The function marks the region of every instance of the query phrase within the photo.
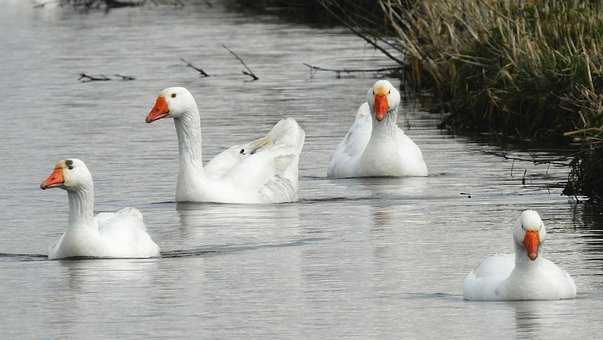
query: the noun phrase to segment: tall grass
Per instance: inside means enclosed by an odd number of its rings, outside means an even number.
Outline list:
[[[447,111],[452,113],[449,122],[450,126],[461,129],[499,131],[512,136],[534,140],[562,142],[569,131],[573,139],[600,138],[603,126],[603,13],[599,3],[574,0],[561,1],[557,0],[544,1],[436,0],[417,1],[409,8],[406,0],[380,0],[381,5],[397,37],[396,42],[399,50],[404,52],[408,82],[418,88],[431,90]]]

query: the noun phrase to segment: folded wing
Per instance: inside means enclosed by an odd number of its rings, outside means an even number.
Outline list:
[[[364,150],[370,139],[372,130],[372,121],[369,107],[366,102],[359,107],[354,123],[346,134],[342,142],[339,143],[331,159],[327,175],[330,177],[346,177],[355,176],[358,168],[357,164]]]
[[[266,136],[248,143],[234,146],[219,154],[206,165],[205,169],[207,176],[218,181],[223,181],[239,191],[251,192],[265,202],[272,202],[293,201],[297,199],[298,176],[298,168],[299,158],[305,139],[305,132],[293,118],[287,118],[278,122]]]

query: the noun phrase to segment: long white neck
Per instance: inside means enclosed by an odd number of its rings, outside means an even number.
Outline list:
[[[396,108],[387,114],[385,118],[381,121],[378,121],[375,117],[374,112],[372,115],[372,130],[371,139],[380,139],[394,137],[397,133],[398,126],[397,125],[397,117],[398,113]]]
[[[69,212],[69,224],[70,228],[88,227],[94,225],[94,190],[93,185],[91,182],[89,185],[83,186],[75,190],[68,190]]]
[[[200,183],[205,177],[202,158],[202,140],[200,122],[200,116],[197,107],[179,117],[174,119],[175,127],[177,132],[179,147],[179,171],[177,181],[176,198],[178,201],[187,200],[192,200],[192,193],[199,192],[199,186],[204,184]]]
[[[200,117],[198,111],[194,111],[185,114],[178,118],[174,118],[175,127],[177,132],[179,147],[179,155],[180,169],[195,170],[203,171],[202,152],[202,141],[200,123]]]

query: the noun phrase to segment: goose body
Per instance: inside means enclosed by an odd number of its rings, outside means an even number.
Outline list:
[[[489,256],[481,262],[478,267],[469,273],[464,281],[464,299],[469,300],[551,300],[576,298],[576,285],[569,274],[552,262],[539,255],[539,247],[542,243],[546,235],[545,227],[536,211],[526,210],[522,214],[518,223],[514,230],[515,254]]]
[[[180,87],[166,88],[160,93],[153,108],[147,117],[148,123],[162,118],[169,117],[174,119],[179,145],[179,166],[176,190],[176,201],[232,203],[273,203],[292,202],[297,200],[299,158],[305,139],[305,132],[293,118],[281,119],[267,135],[251,142],[233,146],[219,154],[204,166],[202,160],[200,117],[196,102],[188,90]]]
[[[68,193],[69,207],[69,224],[67,229],[56,244],[49,249],[49,259],[57,259],[75,257],[123,258],[143,258],[156,257],[160,255],[159,248],[148,234],[140,211],[134,208],[125,208],[113,213],[101,213],[94,216],[94,191],[92,178],[87,168],[83,162],[77,159],[71,159],[58,162],[53,172],[41,185],[42,189],[58,187],[65,189]]]
[[[342,141],[337,147],[331,158],[327,174],[328,177],[336,178],[357,177],[374,177],[385,176],[392,177],[415,176],[427,176],[428,172],[420,148],[397,125],[397,114],[400,101],[399,92],[387,81],[382,80],[376,82],[367,95],[367,102],[363,103],[359,108],[354,122]]]

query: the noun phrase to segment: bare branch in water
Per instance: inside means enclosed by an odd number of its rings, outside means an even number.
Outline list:
[[[402,67],[388,67],[380,68],[364,69],[360,69],[340,68],[342,69],[327,68],[316,66],[306,63],[301,63],[310,69],[312,75],[319,71],[331,72],[335,72],[337,78],[341,78],[341,73],[351,74],[352,73],[368,73],[375,72],[373,73],[384,72],[391,72],[398,71],[402,70]]]
[[[199,72],[201,77],[209,77],[209,74],[204,71],[203,69],[198,67],[194,65],[182,58],[180,58],[181,61],[186,64],[186,66],[191,68]]]
[[[102,74],[97,75],[93,75],[85,73],[80,73],[80,78],[79,76],[78,80],[84,83],[88,82],[99,81],[107,81],[116,80],[131,81],[136,79],[136,78],[132,76],[117,74],[113,75],[119,79],[112,78]]]
[[[131,81],[136,79],[136,78],[132,76],[117,74],[115,74],[113,75],[119,78],[124,81]]]
[[[509,160],[525,161],[530,162],[537,165],[540,164],[553,164],[557,165],[568,166],[571,161],[572,156],[564,156],[545,158],[537,158],[534,156],[531,158],[512,156],[504,152],[488,151],[481,151],[485,154],[497,156]],[[514,163],[511,165],[514,166]]]
[[[84,73],[80,73],[80,76],[78,80],[79,80],[82,82],[102,81],[109,81],[112,79],[102,74],[98,75],[92,75]]]
[[[184,7],[185,3],[181,0],[49,0],[43,1],[34,4],[33,8],[38,8],[45,7],[45,4],[56,3],[60,6],[69,5],[77,9],[89,10],[90,9],[103,9],[107,10],[115,8],[128,7],[136,7],[143,6],[150,2],[154,5],[158,6],[163,5],[171,5],[177,7]],[[209,1],[205,1],[208,7],[214,6]]]
[[[253,79],[250,81],[254,81],[259,79],[259,77],[251,70],[240,56],[239,56],[233,51],[226,46],[227,45],[222,44],[223,49],[224,48],[228,51],[237,59],[238,59],[241,64],[245,67],[246,71],[244,70],[243,69],[242,73],[251,77]]]
[[[524,173],[522,179],[522,185],[525,185],[526,183],[526,181],[527,169],[524,169]]]

